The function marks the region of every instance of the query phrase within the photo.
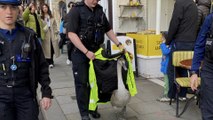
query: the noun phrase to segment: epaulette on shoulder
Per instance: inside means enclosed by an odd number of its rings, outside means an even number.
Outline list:
[[[77,7],[84,6],[84,3],[82,2],[75,2],[77,3],[73,4],[73,7]]]

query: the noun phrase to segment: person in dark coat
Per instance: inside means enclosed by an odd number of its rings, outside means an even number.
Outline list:
[[[196,0],[196,2],[198,10],[198,18],[197,31],[197,35],[204,21],[206,16],[210,13],[211,4],[211,0]]]
[[[168,76],[169,80],[169,86],[168,97],[170,98],[174,98],[175,96],[176,91],[176,87],[174,83],[174,67],[172,64],[172,55],[174,51],[191,50],[193,51],[196,38],[197,23],[198,13],[197,7],[194,1],[192,0],[176,0],[174,7],[173,14],[171,19],[169,28],[168,32],[168,36],[166,39],[166,45],[171,45],[171,51],[169,57],[169,61],[167,71]],[[180,93],[180,100],[186,100],[186,93],[187,89],[181,88]],[[187,76],[187,71],[183,69],[179,68],[177,68],[176,71],[180,76]]]

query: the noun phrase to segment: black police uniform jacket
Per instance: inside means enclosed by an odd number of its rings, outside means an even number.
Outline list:
[[[104,36],[110,29],[111,31],[111,27],[107,19],[102,7],[98,3],[92,10],[82,1],[83,2],[79,2],[73,5],[73,7],[69,13],[68,12],[67,18],[68,24],[67,22],[66,28],[68,32],[73,32],[77,34],[86,48],[91,51],[95,52],[99,49],[101,44],[103,44],[104,40]]]
[[[43,53],[42,48],[38,40],[37,39],[36,34],[32,29],[28,28],[25,27],[17,23],[17,25],[16,23],[17,28],[21,28],[16,32],[16,37],[12,48],[15,48],[15,52],[14,50],[8,50],[13,52],[12,54],[18,55],[16,51],[23,51],[21,46],[23,46],[23,44],[27,42],[29,45],[30,43],[30,48],[27,57],[29,60],[27,64],[23,62],[17,62],[17,57],[16,59],[17,71],[16,69],[17,73],[16,76],[19,77],[15,79],[16,84],[15,82],[14,86],[29,86],[34,98],[36,98],[36,90],[39,82],[41,86],[42,97],[45,97],[52,98],[52,91],[49,85],[50,84],[49,71],[48,63],[47,63]],[[5,54],[7,49],[8,49],[3,47],[3,53],[1,57],[3,57],[0,59],[7,59],[9,54],[9,58],[11,53],[12,52]],[[2,35],[1,35],[5,42],[5,47],[7,47],[8,43],[8,41],[6,41]],[[0,76],[2,80],[0,85],[4,85],[2,82],[4,80],[4,76]],[[7,78],[6,81],[9,77],[10,78],[7,74],[5,77]],[[8,60],[4,62],[8,64],[9,61]],[[19,42],[21,41],[25,41],[23,43]],[[8,67],[7,67],[9,69],[13,69]],[[24,71],[25,72],[20,72],[20,71]],[[4,84],[7,85],[7,81],[6,84]],[[7,58],[2,58],[5,57]],[[22,79],[17,79],[20,78]],[[26,85],[24,84],[27,83]]]

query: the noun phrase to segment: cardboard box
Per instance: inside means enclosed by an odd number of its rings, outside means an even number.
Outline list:
[[[136,46],[137,54],[145,56],[161,56],[162,54],[160,49],[160,45],[162,41],[161,39],[161,35],[149,34],[143,34],[131,33],[127,33],[126,35],[135,39],[136,41]]]

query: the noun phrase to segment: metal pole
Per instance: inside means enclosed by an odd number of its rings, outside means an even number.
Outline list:
[[[157,1],[156,4],[157,2],[156,7],[157,5],[156,10],[156,35],[160,34],[160,30],[161,16],[161,0],[155,0]]]
[[[49,6],[51,11],[53,11],[52,6],[52,0],[49,0]]]

